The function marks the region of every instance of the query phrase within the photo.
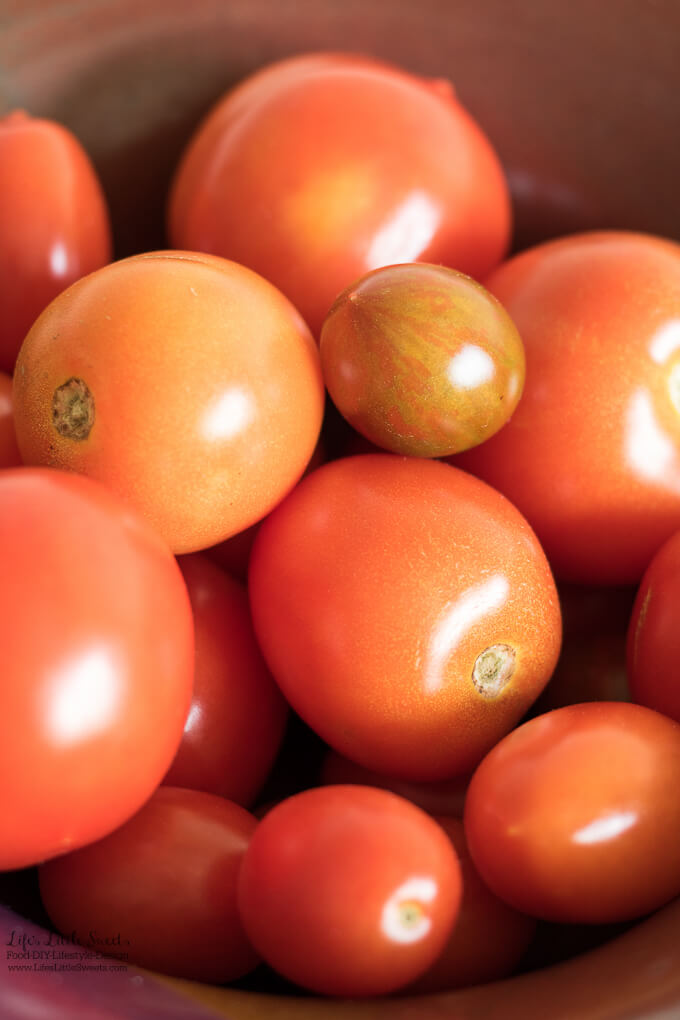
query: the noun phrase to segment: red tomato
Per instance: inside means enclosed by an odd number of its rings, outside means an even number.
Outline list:
[[[164,780],[166,784],[210,792],[241,804],[252,802],[266,778],[282,740],[287,716],[287,706],[265,665],[253,634],[247,595],[243,586],[225,574],[205,556],[195,554],[179,560],[193,609],[195,629],[195,669],[193,697],[179,750]]]
[[[627,647],[627,660],[630,688],[633,701],[654,709],[680,722],[680,686],[678,682],[677,667],[680,657],[680,532],[676,532],[659,550],[646,570],[637,594],[628,630]]]
[[[22,111],[15,111],[0,119],[0,305],[0,370],[11,373],[21,344],[33,321],[55,296],[77,279],[109,262],[111,258],[111,236],[107,206],[93,166],[77,139],[64,126],[45,119],[33,119]]]
[[[473,775],[466,798],[464,821],[470,854],[481,876],[493,892],[515,908],[536,917],[570,923],[604,923],[635,918],[656,909],[680,893],[680,806],[674,778],[680,771],[680,725],[647,708],[626,703],[602,702],[564,707],[529,721],[504,738],[487,756]]]
[[[12,379],[7,374],[0,372],[0,468],[4,468],[18,466],[22,463],[16,439],[14,423],[12,392]]]
[[[535,920],[511,908],[492,893],[480,878],[470,858],[465,839],[462,822],[455,818],[437,817],[437,821],[448,835],[460,861],[462,880],[462,896],[459,913],[453,929],[444,949],[435,962],[417,981],[406,990],[410,994],[434,993],[497,980],[512,974],[529,946],[536,928]]]
[[[273,807],[259,825],[245,854],[239,880],[238,903],[247,936],[272,968],[295,983],[322,994],[348,996],[385,994],[408,983],[427,969],[441,951],[455,921],[461,894],[459,862],[442,828],[414,805],[386,791],[360,786],[331,786],[303,792]]]
[[[262,523],[251,554],[249,589],[256,634],[273,674],[293,708],[332,748],[372,770],[403,778],[427,782],[470,771],[497,740],[518,721],[546,683],[555,664],[560,646],[560,615],[556,590],[544,555],[526,522],[510,503],[484,483],[441,462],[381,454],[347,458],[325,465],[307,477]]]
[[[527,359],[527,379],[522,399],[512,420],[492,439],[456,458],[455,463],[475,473],[508,496],[533,525],[557,576],[564,579],[597,584],[636,583],[659,546],[678,528],[680,508],[680,246],[654,237],[621,232],[581,234],[540,245],[511,259],[484,281],[513,318],[523,340]]]
[[[316,335],[336,295],[362,274],[384,265],[412,261],[441,262],[477,277],[497,265],[509,245],[510,207],[507,185],[497,156],[479,127],[442,82],[430,82],[384,63],[340,54],[311,54],[276,63],[247,79],[218,103],[192,139],[176,174],[168,219],[173,246],[222,254],[253,268],[277,285],[297,306]]]
[[[266,514],[298,480],[314,450],[322,419],[324,395],[317,348],[295,309],[274,287],[249,270],[221,259],[188,253],[162,252],[133,257],[104,268],[75,284],[52,303],[35,324],[22,347],[14,377],[15,419],[19,447],[25,461],[78,471],[104,482],[142,513],[176,552],[193,552],[239,532]]]
[[[190,602],[176,561],[155,533],[106,489],[88,479],[55,471],[20,468],[0,472],[0,641],[3,651],[3,677],[0,689],[0,793],[4,810],[0,818],[0,869],[20,868],[80,846],[108,833],[135,812],[159,784],[178,747],[190,702],[193,673],[193,632]]]
[[[257,822],[246,810],[222,798],[191,790],[161,787],[129,821],[102,840],[43,865],[38,872],[43,904],[56,928],[91,949],[175,976],[217,982],[233,980],[252,970],[260,959],[246,938],[236,907],[237,876]]]

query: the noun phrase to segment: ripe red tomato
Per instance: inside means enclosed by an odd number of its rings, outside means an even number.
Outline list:
[[[110,835],[86,847],[44,864],[39,871],[40,891],[45,908],[56,928],[91,949],[172,975],[204,981],[222,982],[237,979],[254,968],[260,959],[246,938],[236,907],[237,876],[257,822],[246,810],[220,797],[191,790],[161,787],[132,818]]]
[[[497,156],[482,131],[442,82],[430,82],[382,62],[340,54],[311,54],[273,64],[243,82],[218,103],[192,139],[178,169],[170,200],[169,229],[173,246],[222,254],[254,269],[277,285],[297,306],[316,335],[336,295],[362,274],[384,265],[412,261],[440,262],[479,277],[499,262],[507,248],[510,231],[510,205],[507,185]]]
[[[523,339],[527,360],[527,380],[520,405],[509,424],[488,441],[456,458],[455,463],[478,475],[510,497],[534,528],[558,577],[588,584],[637,583],[656,549],[679,527],[680,507],[680,246],[661,239],[619,231],[575,235],[543,244],[510,259],[483,282],[507,309]]]
[[[195,669],[193,697],[179,750],[164,780],[166,784],[209,792],[246,805],[252,802],[266,778],[282,740],[288,712],[286,703],[266,667],[256,642],[251,623],[247,594],[243,586],[222,571],[205,556],[194,554],[180,558],[179,562],[192,605],[195,629]]]
[[[595,702],[561,708],[528,721],[503,739],[481,763],[472,778],[466,798],[464,821],[470,854],[482,878],[494,893],[519,910],[542,919],[571,923],[605,923],[635,918],[662,906],[680,892],[680,805],[674,780],[680,770],[680,724],[644,707],[625,703]]]
[[[326,464],[305,478],[260,526],[250,560],[249,587],[255,630],[266,660],[291,706],[331,747],[370,769],[401,778],[430,782],[470,771],[497,740],[517,722],[547,682],[561,646],[558,596],[545,557],[528,525],[511,504],[486,484],[442,462],[382,454],[351,457]]]
[[[191,552],[227,538],[263,517],[297,481],[311,456],[318,437],[323,411],[324,392],[316,346],[295,309],[273,286],[246,268],[211,256],[162,251],[138,256],[110,265],[73,285],[50,305],[31,330],[22,347],[14,378],[15,420],[19,447],[25,462],[75,470],[104,482],[142,513],[176,552]]]
[[[12,373],[19,348],[33,321],[55,296],[77,279],[109,262],[111,258],[111,233],[106,202],[93,166],[77,139],[63,125],[44,119],[32,118],[22,111],[15,111],[0,119],[0,305],[0,370]]]
[[[636,596],[627,636],[627,662],[630,688],[633,701],[654,709],[680,722],[680,688],[677,677],[677,665],[680,659],[680,533],[676,532],[659,550],[646,570]]]
[[[13,410],[12,389],[12,380],[10,376],[0,371],[0,468],[20,466],[22,463],[16,439]]]
[[[345,996],[376,995],[390,992],[416,978],[437,958],[451,930],[460,904],[460,865],[442,827],[414,805],[386,791],[360,786],[330,786],[302,792],[274,806],[260,823],[244,856],[238,887],[238,903],[246,933],[268,964],[291,981],[321,994]]]
[[[0,472],[0,641],[3,651],[3,676],[0,688],[0,793],[4,810],[0,818],[0,870],[27,866],[104,836],[134,813],[158,785],[177,751],[190,702],[193,673],[193,630],[190,604],[180,570],[164,543],[116,497],[90,479],[46,469],[18,468]]]

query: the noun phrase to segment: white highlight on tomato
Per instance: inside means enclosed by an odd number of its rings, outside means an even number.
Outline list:
[[[381,918],[381,930],[392,941],[402,944],[410,944],[418,941],[427,935],[431,928],[432,923],[422,904],[432,903],[438,892],[437,883],[430,877],[413,877],[397,888],[384,905]]]
[[[471,389],[490,381],[493,377],[495,372],[494,362],[490,355],[479,347],[472,344],[465,344],[453,357],[447,367],[447,376],[454,386],[464,389]]]
[[[574,833],[572,841],[581,845],[591,845],[601,843],[617,837],[634,825],[638,817],[635,812],[616,812],[595,820]]]
[[[653,335],[649,345],[649,352],[653,360],[659,364],[663,364],[680,346],[680,319],[674,318],[664,323]]]
[[[87,739],[108,727],[112,715],[116,712],[120,696],[120,673],[106,648],[95,648],[79,657],[76,661],[70,661],[54,673],[50,680],[51,694],[47,723],[54,741],[62,745],[73,744]]]
[[[366,269],[370,270],[396,263],[415,261],[427,247],[434,235],[441,218],[441,209],[424,191],[414,190],[395,211],[393,215],[374,236],[366,257]]]
[[[232,387],[223,392],[204,414],[202,422],[202,434],[210,441],[233,438],[241,433],[255,419],[255,412],[250,395],[240,387]]]
[[[680,490],[680,475],[676,445],[663,429],[657,420],[652,400],[646,389],[640,388],[633,394],[626,413],[624,435],[625,453],[629,465],[639,477],[657,482],[665,488],[675,491]]]
[[[67,252],[62,242],[56,242],[50,250],[49,259],[51,271],[55,277],[65,277],[69,269],[69,262]]]

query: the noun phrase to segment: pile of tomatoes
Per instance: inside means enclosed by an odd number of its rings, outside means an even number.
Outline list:
[[[511,201],[499,158],[446,81],[427,81],[365,56],[309,54],[263,68],[228,93],[198,127],[178,167],[168,202],[168,248],[113,262],[105,198],[86,154],[64,127],[16,111],[0,122],[0,590],[3,673],[0,683],[0,870],[38,866],[41,899],[55,927],[74,941],[164,973],[224,984],[266,965],[294,986],[324,995],[360,996],[444,990],[503,977],[518,967],[540,921],[595,925],[640,918],[680,895],[680,708],[678,598],[680,594],[680,246],[658,237],[613,231],[567,236],[510,256]],[[302,739],[294,780],[282,770],[304,728],[315,737],[317,756]]]

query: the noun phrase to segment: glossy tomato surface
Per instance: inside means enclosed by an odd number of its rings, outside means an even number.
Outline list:
[[[529,721],[505,737],[486,757],[472,777],[466,799],[464,822],[468,846],[475,866],[492,891],[515,908],[540,918],[567,923],[604,923],[637,918],[665,904],[680,892],[680,807],[675,784],[680,766],[680,725],[651,709],[626,703],[598,702],[561,708]]]
[[[249,588],[254,625],[264,656],[290,704],[332,748],[371,769],[401,778],[430,782],[470,771],[492,745],[518,721],[546,683],[557,659],[561,635],[558,599],[548,564],[528,524],[505,498],[475,478],[442,462],[380,454],[345,458],[323,466],[303,480],[261,525],[251,554]]]
[[[295,309],[272,285],[243,266],[210,256],[161,251],[138,256],[110,265],[74,285],[50,305],[23,344],[14,379],[15,421],[19,446],[25,461],[77,471],[104,482],[143,514],[177,553],[200,550],[241,531],[266,514],[299,479],[313,453],[321,425],[324,395],[317,348]]]
[[[42,469],[19,468],[0,472],[0,631],[3,654],[3,679],[0,688],[0,779],[3,810],[0,822],[0,869],[19,868],[78,847],[108,833],[135,812],[159,784],[178,747],[190,702],[193,676],[193,629],[190,602],[176,561],[155,533],[104,487],[76,475]]]
[[[287,705],[264,663],[253,632],[246,589],[202,554],[194,554],[178,559],[192,605],[195,630],[195,669],[192,701],[179,750],[164,780],[167,785],[203,790],[246,805],[252,802],[266,778],[282,740],[288,712]]]
[[[260,823],[247,850],[239,877],[238,902],[246,932],[265,960],[287,979],[321,994],[351,996],[384,994],[404,985],[424,971],[441,951],[458,912],[461,892],[460,864],[442,827],[417,807],[389,792],[368,787],[340,785],[306,791],[284,801],[272,809]]]
[[[5,373],[0,372],[0,468],[20,466],[22,462],[17,443],[14,424],[12,389],[12,378]]]
[[[223,98],[200,126],[178,167],[168,217],[172,245],[224,255],[253,268],[277,285],[298,307],[316,336],[335,297],[356,278],[377,267],[407,261],[441,262],[477,277],[495,267],[507,249],[510,230],[510,199],[501,166],[490,143],[445,82],[424,80],[390,65],[366,58],[337,54],[309,54],[286,60],[252,76]]]
[[[246,936],[237,913],[236,896],[238,873],[257,821],[243,808],[222,798],[191,790],[161,787],[129,821],[105,838],[41,866],[39,874],[40,890],[45,909],[58,930],[91,949],[175,976],[218,982],[233,980],[253,969],[260,960]]]
[[[524,384],[525,357],[520,336],[499,302],[472,278],[447,268],[418,262],[380,268],[356,281],[339,296],[324,321],[319,341],[324,380],[336,407],[356,430],[381,448],[403,455],[438,457],[459,452],[486,440],[505,424],[515,410]]]
[[[11,373],[21,344],[33,321],[54,297],[77,279],[109,262],[111,258],[111,234],[107,207],[100,184],[89,158],[74,135],[63,126],[50,120],[30,117],[24,111],[15,111],[0,119],[0,308],[0,370]]]
[[[535,247],[509,260],[483,281],[507,309],[522,337],[527,357],[527,380],[520,404],[510,423],[489,441],[455,459],[457,464],[485,479],[513,500],[534,528],[559,579],[596,584],[637,583],[656,550],[678,527],[680,508],[680,245],[649,236],[622,232],[598,232],[567,237]]]

